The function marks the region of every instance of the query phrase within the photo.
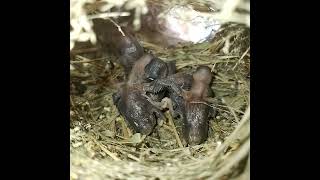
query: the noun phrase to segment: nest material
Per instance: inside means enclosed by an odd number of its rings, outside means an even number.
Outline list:
[[[116,91],[116,83],[123,81],[123,69],[117,65],[111,70],[108,60],[115,57],[102,57],[94,52],[88,52],[84,49],[91,49],[96,47],[78,47],[79,51],[72,56],[71,63],[73,69],[71,73],[70,120],[71,131],[70,138],[71,162],[71,179],[248,179],[250,171],[249,163],[250,137],[250,109],[249,105],[250,79],[250,62],[249,29],[243,26],[234,24],[226,24],[211,42],[193,45],[187,45],[169,49],[164,49],[155,44],[142,40],[142,45],[165,61],[176,60],[178,71],[192,72],[199,65],[206,65],[212,68],[215,78],[212,86],[215,96],[210,105],[214,106],[218,111],[217,117],[210,120],[210,130],[207,142],[193,147],[179,147],[181,128],[180,122],[170,117],[166,112],[167,120],[162,127],[157,129],[157,133],[147,137],[143,137],[138,134],[133,134],[127,127],[123,118],[118,114],[117,110],[113,104],[111,95]]]

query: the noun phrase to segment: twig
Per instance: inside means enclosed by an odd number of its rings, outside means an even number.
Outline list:
[[[76,57],[74,58],[84,61],[91,61],[91,59],[85,57],[80,55],[76,55]]]
[[[134,160],[138,162],[142,161],[141,160],[135,156],[131,154],[127,153],[127,157]]]
[[[71,96],[70,95],[70,99],[71,107],[75,107],[75,105]]]
[[[234,108],[232,107],[228,107],[230,108],[234,110],[234,111],[239,113],[243,114],[246,113],[242,111]],[[222,105],[217,105],[216,106],[222,107],[226,107],[228,106]]]
[[[125,36],[124,32],[122,31],[121,26],[120,26],[115,22],[111,19],[109,17],[108,20],[112,22],[118,29],[118,31],[123,35],[121,36]]]
[[[211,69],[211,72],[215,72],[214,71],[216,64],[217,63],[214,63]]]
[[[173,132],[175,136],[177,142],[180,148],[183,148],[183,145],[178,134],[176,130],[176,128],[172,119],[171,115],[168,116],[169,122],[169,123],[172,127]]]
[[[232,113],[223,109],[219,108],[216,107],[216,106],[209,104],[205,102],[199,101],[192,101],[189,103],[194,104],[203,104],[213,108],[218,109],[222,111],[227,113],[232,114]]]
[[[91,19],[102,18],[116,17],[123,16],[128,16],[131,14],[128,12],[106,12],[108,13],[103,13],[95,15],[88,16],[88,19],[90,19],[93,20]]]
[[[95,139],[91,137],[92,140],[98,145],[99,145],[100,148],[108,155],[114,160],[116,161],[120,161],[121,160],[117,157],[116,156],[116,155],[108,150],[104,145],[100,143]]]
[[[99,115],[96,119],[93,115],[91,106],[89,102],[85,103],[88,105],[89,113],[91,118],[93,122],[96,121],[97,118],[99,118]]]
[[[223,97],[222,99],[221,97],[222,103],[226,104],[226,106],[230,111],[233,115],[237,123],[238,121],[239,123],[239,118],[237,116],[235,112],[232,108],[227,105]]]
[[[246,141],[244,145],[236,152],[238,153],[233,155],[233,156],[229,158],[229,162],[224,165],[220,170],[216,172],[212,179],[217,179],[222,176],[226,174],[231,168],[233,166],[241,160],[242,160],[245,155],[247,155],[250,149],[250,140]]]
[[[105,58],[102,59],[102,58],[99,59],[87,60],[75,61],[71,61],[69,62],[73,64],[82,63],[87,63],[99,61],[107,59]]]
[[[248,48],[243,54],[240,58],[232,69],[233,70],[235,70],[236,67],[244,57],[248,52],[250,49],[250,47],[248,47]]]
[[[250,106],[249,106],[246,111],[241,120],[236,128],[230,135],[222,145],[218,147],[217,151],[214,153],[213,158],[213,159],[217,159],[216,158],[219,154],[223,152],[223,151],[231,142],[233,140],[238,136],[238,133],[246,122],[249,121],[250,117]]]
[[[126,123],[123,117],[122,116],[120,117],[121,121],[120,119],[121,125],[121,129],[122,127],[123,136],[126,138],[130,138],[128,137],[132,136],[132,132],[130,132],[129,128],[128,128]]]
[[[133,155],[129,153],[124,151],[120,148],[116,148],[119,152],[125,155],[129,158],[138,162],[140,162],[140,159]]]
[[[174,131],[171,127],[164,124],[162,126],[170,131],[174,133]]]

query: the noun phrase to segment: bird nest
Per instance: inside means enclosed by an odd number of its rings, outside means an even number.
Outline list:
[[[250,108],[249,104],[250,84],[250,29],[242,25],[229,23],[222,26],[212,41],[198,44],[179,45],[173,48],[165,48],[143,39],[144,34],[138,34],[143,47],[152,52],[158,57],[165,61],[175,60],[178,72],[192,72],[200,65],[205,65],[211,68],[214,75],[214,80],[211,87],[215,94],[214,103],[210,104],[218,111],[217,116],[209,120],[209,136],[206,142],[196,146],[186,147],[181,146],[181,122],[172,118],[168,112],[165,113],[167,119],[161,127],[157,129],[158,133],[146,137],[134,132],[128,128],[123,118],[118,112],[112,101],[112,94],[117,91],[115,84],[122,81],[124,76],[123,68],[116,64],[113,68],[108,62],[113,56],[98,54],[96,47],[91,45],[75,48],[71,57],[71,61],[70,127],[71,179],[249,179],[250,167],[249,162],[250,140]]]

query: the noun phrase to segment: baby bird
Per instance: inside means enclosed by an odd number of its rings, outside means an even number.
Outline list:
[[[157,105],[165,108],[164,104],[167,104],[171,114],[174,118],[177,118],[178,116],[182,117],[184,104],[184,100],[182,96],[181,96],[183,91],[187,91],[191,89],[192,81],[192,75],[184,73],[177,73],[169,76],[165,78],[155,80],[149,84],[146,84],[144,87],[145,91],[154,94],[162,94],[160,95],[170,97],[162,100],[164,101]]]
[[[119,112],[124,118],[128,125],[138,133],[146,135],[150,135],[157,123],[157,120],[164,120],[164,116],[162,112],[157,108],[152,105],[142,94],[143,94],[142,86],[140,84],[128,85],[130,84],[125,84],[120,87],[118,92],[113,95],[113,101],[117,108]]]
[[[212,79],[212,74],[209,67],[205,66],[200,66],[193,75],[192,86],[190,91],[184,92],[183,97],[185,101],[184,106],[185,113],[183,119],[183,135],[186,142],[190,145],[197,145],[203,143],[207,139],[208,135],[208,127],[209,129],[208,119],[213,116],[215,113],[214,109],[207,104],[206,99],[209,95],[209,90]]]
[[[117,108],[120,114],[122,115],[129,126],[137,132],[141,133],[145,135],[150,135],[158,122],[158,124],[165,119],[165,117],[159,108],[158,108],[148,100],[148,98],[143,88],[143,84],[152,76],[155,80],[160,77],[165,77],[168,73],[172,71],[169,65],[161,60],[149,54],[144,54],[140,59],[135,62],[129,75],[128,81],[122,85],[120,87],[117,93],[113,94],[113,101]],[[155,70],[153,71],[145,70],[149,68]]]
[[[206,140],[208,133],[208,121],[209,117],[214,116],[214,109],[207,105],[206,98],[214,95],[210,87],[212,79],[212,75],[209,67],[205,66],[199,66],[193,75],[188,74],[184,73],[179,73],[169,76],[165,78],[155,80],[151,83],[144,86],[145,91],[155,93],[165,92],[169,98],[164,98],[157,106],[164,108],[169,108],[172,115],[175,118],[179,116],[182,118],[183,124],[183,134],[186,144],[193,145],[200,144]]]
[[[128,76],[134,64],[139,58],[143,56],[144,52],[144,48],[140,44],[136,38],[124,27],[120,27],[120,29],[110,20],[103,19],[97,18],[99,19],[93,19],[93,30],[96,34],[98,43],[101,45],[103,51],[108,52],[118,57],[119,63],[123,66],[125,70],[126,76]]]

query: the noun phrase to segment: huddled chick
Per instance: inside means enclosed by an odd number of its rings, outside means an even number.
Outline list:
[[[176,71],[175,61],[165,62],[151,54],[144,52],[144,48],[139,44],[138,40],[123,27],[121,33],[116,25],[107,20],[101,19],[94,19],[94,28],[98,41],[102,47],[109,48],[109,51],[118,57],[118,63],[124,67],[126,77],[126,81],[119,86],[117,92],[113,94],[113,101],[119,112],[124,118],[128,125],[136,132],[146,135],[150,135],[158,124],[166,118],[162,111],[164,101],[168,101],[169,109],[173,117],[182,119],[183,125],[182,132],[185,142],[189,145],[194,145],[203,143],[207,139],[208,133],[208,122],[209,118],[215,115],[215,110],[209,106],[206,99],[214,94],[211,89],[212,74],[210,70],[207,66],[199,66],[193,74],[181,73]]]

